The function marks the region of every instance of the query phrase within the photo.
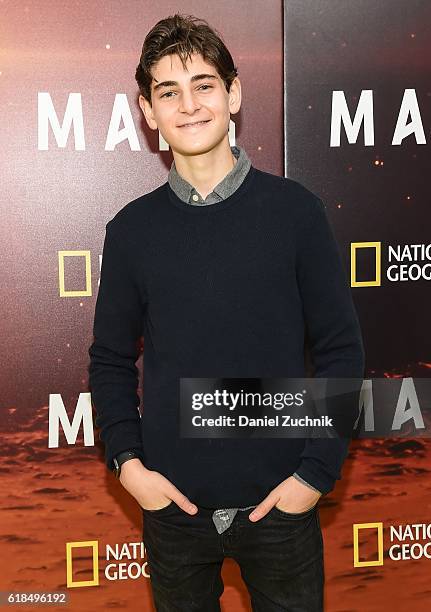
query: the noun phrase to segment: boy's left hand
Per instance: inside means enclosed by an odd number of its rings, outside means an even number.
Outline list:
[[[280,510],[289,513],[301,513],[313,507],[318,501],[322,494],[315,491],[295,478],[294,476],[290,476],[274,488],[263,501],[259,503],[249,516],[250,521],[256,522],[266,515],[274,506]]]

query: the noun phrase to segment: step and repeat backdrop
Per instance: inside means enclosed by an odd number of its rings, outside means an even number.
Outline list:
[[[165,182],[173,155],[159,134],[148,129],[140,111],[134,74],[145,35],[157,21],[176,12],[202,17],[221,33],[238,67],[244,97],[240,113],[231,118],[230,142],[244,147],[256,168],[296,179],[322,198],[340,247],[361,324],[367,357],[362,399],[364,424],[352,444],[336,489],[319,502],[325,545],[325,609],[331,612],[393,610],[426,611],[431,606],[431,451],[426,380],[431,374],[429,319],[431,263],[428,169],[431,116],[430,45],[431,4],[418,0],[324,0],[217,3],[128,0],[20,3],[0,1],[0,125],[2,282],[1,455],[1,604],[13,593],[16,610],[35,609],[21,594],[59,594],[50,609],[103,610],[113,608],[153,610],[140,508],[105,466],[88,384],[88,358],[106,222],[128,202]],[[249,597],[235,562],[226,558],[222,571],[225,588],[221,601],[223,611],[249,611]],[[383,406],[386,416],[402,414],[402,427],[378,436],[374,424],[383,409],[374,390],[386,379],[392,384]]]
[[[343,471],[343,477],[333,493],[322,499],[321,512],[326,548],[326,610],[340,612],[370,610],[425,611],[431,607],[431,591],[427,577],[431,566],[431,447],[429,437],[431,342],[428,320],[431,303],[431,233],[430,190],[427,178],[430,166],[429,144],[431,119],[430,44],[426,34],[431,24],[430,2],[395,0],[313,1],[287,0],[284,5],[285,103],[285,174],[302,181],[323,199],[341,249],[363,333],[366,361],[363,402],[367,413],[361,438],[354,441]],[[382,413],[387,424],[385,437],[373,436]],[[399,430],[396,426],[401,411],[404,424]]]

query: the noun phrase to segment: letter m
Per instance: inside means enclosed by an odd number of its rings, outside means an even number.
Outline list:
[[[61,148],[65,149],[72,124],[73,128],[75,141],[75,150],[85,150],[85,144],[83,118],[81,97],[81,93],[70,93],[68,99],[62,125],[60,123],[49,92],[38,92],[38,150],[48,150],[48,126],[51,125],[57,144]]]
[[[373,90],[363,90],[359,99],[353,121],[351,119],[344,92],[341,90],[333,91],[332,99],[331,120],[330,147],[340,147],[341,125],[343,124],[349,144],[356,143],[362,123],[364,126],[364,146],[370,146],[374,145]]]
[[[59,425],[60,423],[66,439],[69,445],[75,444],[82,423],[84,434],[84,446],[94,446],[94,438],[93,421],[91,399],[91,394],[87,392],[85,393],[80,393],[71,424],[62,399],[61,394],[49,394],[49,425],[48,448],[59,448]]]

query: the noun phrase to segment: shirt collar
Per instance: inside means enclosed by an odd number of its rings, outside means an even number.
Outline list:
[[[227,198],[241,185],[251,166],[251,161],[242,147],[234,145],[230,147],[233,154],[237,160],[234,166],[219,183],[215,186],[213,190],[204,200],[195,188],[179,174],[173,160],[168,176],[168,181],[171,188],[182,201],[194,205],[203,205],[212,204]]]

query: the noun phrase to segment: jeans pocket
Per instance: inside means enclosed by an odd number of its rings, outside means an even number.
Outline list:
[[[157,509],[147,509],[142,507],[143,512],[160,515],[167,511],[171,510],[176,504],[172,499],[167,505],[161,508]]]
[[[312,514],[317,508],[317,501],[312,507],[304,511],[297,513],[291,513],[280,509],[275,506],[270,510],[279,516],[292,519],[300,519],[305,518]]]

